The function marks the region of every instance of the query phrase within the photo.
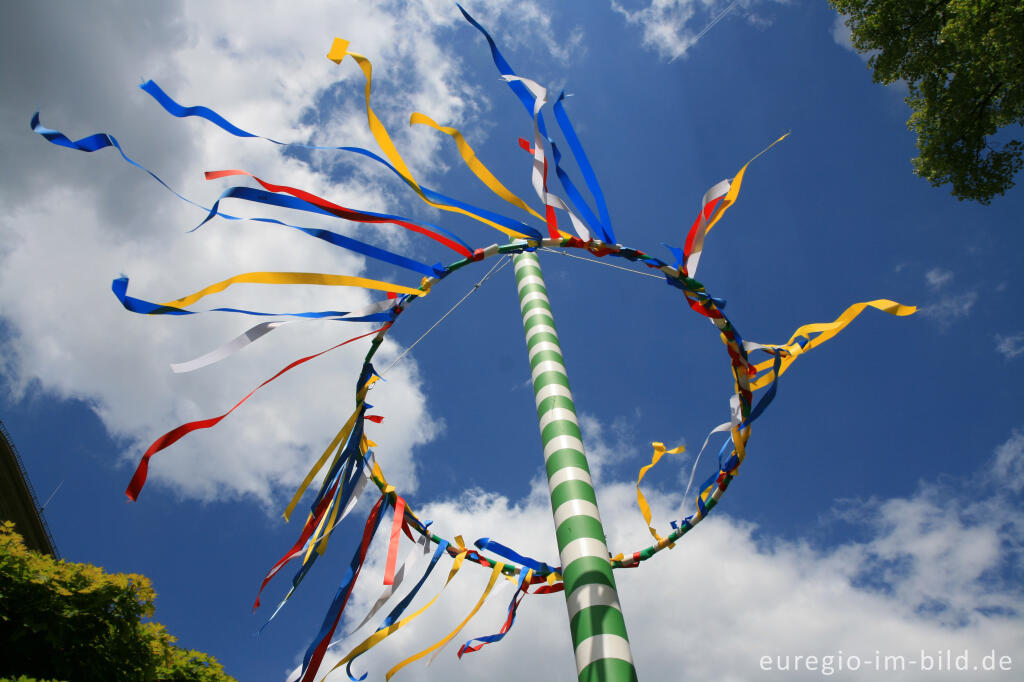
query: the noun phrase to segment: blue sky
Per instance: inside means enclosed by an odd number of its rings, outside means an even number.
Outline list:
[[[867,311],[834,340],[799,360],[781,381],[778,398],[755,426],[742,472],[708,522],[640,569],[616,573],[639,672],[644,679],[774,679],[758,666],[762,655],[901,654],[952,648],[980,657],[993,649],[1024,666],[1021,546],[1024,432],[1014,388],[1024,369],[1020,227],[1024,196],[1018,187],[988,207],[962,203],[911,175],[914,147],[901,88],[877,86],[827,6],[742,0],[698,39],[726,2],[584,3],[467,3],[519,73],[572,94],[566,105],[603,185],[619,242],[669,260],[664,244],[680,245],[706,191],[787,130],[793,134],[750,166],[738,201],[708,237],[699,276],[747,340],[781,344],[801,324],[832,320],[851,303],[887,297],[920,308],[908,319]],[[192,435],[154,458],[149,485],[136,505],[121,493],[140,454],[154,438],[186,420],[215,416],[285,364],[369,328],[318,322],[288,326],[217,366],[177,376],[166,365],[194,357],[241,333],[252,321],[217,313],[186,318],[132,316],[109,293],[109,280],[123,271],[140,297],[165,301],[242,271],[266,270],[336,271],[416,285],[409,275],[271,226],[215,221],[187,235],[202,216],[106,150],[89,156],[53,147],[28,130],[31,113],[74,138],[109,131],[135,157],[189,197],[209,204],[225,185],[203,182],[201,171],[237,167],[360,208],[401,213],[442,224],[476,247],[504,240],[497,231],[426,208],[390,176],[357,159],[234,138],[201,121],[172,119],[134,86],[151,77],[182,103],[209,105],[240,126],[276,139],[369,146],[358,70],[323,58],[336,35],[375,63],[374,106],[419,179],[445,193],[505,211],[463,166],[449,138],[406,121],[413,110],[463,130],[483,161],[515,192],[531,200],[530,161],[516,141],[533,133],[530,120],[495,72],[485,43],[449,3],[393,3],[217,4],[182,1],[159,6],[112,2],[89,8],[38,2],[12,9],[3,29],[2,124],[0,314],[5,345],[1,413],[41,498],[62,484],[45,512],[63,558],[149,575],[158,591],[157,617],[184,645],[213,653],[239,680],[283,680],[297,663],[336,588],[360,522],[354,518],[279,617],[257,638],[267,612],[249,613],[259,580],[298,534],[278,516],[294,487],[346,416],[363,347],[341,349],[280,379],[215,428]],[[389,373],[372,401],[386,421],[367,426],[387,475],[444,534],[494,538],[554,563],[555,548],[512,270],[506,267]],[[660,528],[675,516],[693,457],[709,429],[728,418],[729,368],[716,334],[664,283],[546,253],[542,258],[613,553],[646,547],[649,538],[635,503],[635,477],[655,441],[687,445],[687,453],[667,458],[644,480]],[[411,681],[467,672],[574,679],[562,598],[528,597],[510,636],[459,664],[451,646],[430,667],[412,666],[400,674]],[[467,569],[428,615],[361,660],[373,679],[459,622],[480,594],[487,571]],[[377,364],[386,367],[484,274],[480,265],[452,276],[403,316]],[[375,298],[364,293],[254,286],[230,289],[215,304],[270,309],[345,309]],[[386,229],[337,224],[331,227],[431,263],[450,258],[431,243]],[[366,568],[349,611],[357,623],[379,590],[383,564],[378,550]],[[508,592],[493,598],[463,634],[468,637],[498,630]],[[726,661],[706,654],[729,641]],[[272,583],[265,604],[284,591]]]

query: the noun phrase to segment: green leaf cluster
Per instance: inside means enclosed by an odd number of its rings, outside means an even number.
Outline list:
[[[0,523],[0,652],[0,676],[82,681],[137,680],[141,681],[224,682],[232,680],[214,658],[206,654],[177,647],[174,639],[160,624],[148,621],[154,610],[155,593],[148,578],[135,574],[113,574],[93,565],[63,561],[27,549],[11,522]]]
[[[828,0],[832,7],[847,17],[846,25],[851,29],[853,47],[868,55],[875,82],[887,84],[905,80],[910,92],[906,100],[913,112],[906,125],[917,134],[918,157],[912,160],[915,173],[937,186],[950,183],[954,197],[987,203],[1014,185],[1013,177],[1023,166],[1020,127],[1024,122],[1024,3],[1017,0]]]

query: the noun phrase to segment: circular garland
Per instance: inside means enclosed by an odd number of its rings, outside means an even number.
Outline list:
[[[756,407],[752,407],[752,381],[758,373],[758,368],[751,364],[743,340],[721,309],[723,303],[707,293],[703,284],[685,274],[680,268],[672,267],[641,251],[616,244],[605,244],[597,240],[585,242],[575,236],[570,238],[534,240],[523,239],[475,250],[472,256],[455,262],[448,266],[440,277],[424,278],[419,288],[425,294],[441,279],[471,264],[496,256],[509,256],[541,247],[585,250],[597,257],[612,256],[647,265],[664,273],[669,284],[681,290],[693,310],[710,319],[719,331],[728,351],[735,382],[735,398],[739,408],[732,424],[732,452],[719,465],[719,470],[698,492],[695,513],[672,525],[673,531],[663,538],[652,531],[657,539],[655,543],[629,555],[619,554],[609,559],[613,568],[632,568],[664,549],[674,547],[674,543],[706,517],[725,492],[743,460],[752,422],[773,398],[778,363],[767,371],[772,373],[768,392]],[[495,560],[487,557],[482,550],[467,549],[429,530],[406,504],[405,515],[412,528],[435,543],[446,543],[451,557],[466,551],[466,559],[485,567],[494,567]],[[391,310],[395,316],[392,322],[381,328],[374,337],[364,363],[369,364],[387,333],[407,307],[420,296],[405,294],[398,298]],[[400,496],[378,467],[371,476],[371,480],[393,504]],[[536,581],[557,579],[560,569],[543,562],[529,560]],[[780,359],[787,352],[782,347],[752,345]],[[502,571],[508,575],[517,575],[526,568],[506,564]],[[357,384],[357,396],[363,386]]]

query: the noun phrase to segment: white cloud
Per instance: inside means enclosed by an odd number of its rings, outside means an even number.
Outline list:
[[[997,448],[993,471],[996,480],[1014,492],[1018,493],[1024,490],[1024,433],[1015,429],[1009,439]]]
[[[925,279],[928,286],[935,290],[940,289],[950,282],[954,276],[952,272],[938,267],[928,270],[925,274]]]
[[[996,335],[996,350],[1008,359],[1012,359],[1024,354],[1024,333],[1018,333],[1009,335]]]
[[[1020,538],[1024,515],[1005,496],[1005,490],[991,481],[950,491],[928,482],[910,497],[847,503],[843,517],[856,525],[858,538],[828,544],[783,540],[751,523],[734,519],[720,511],[681,541],[675,550],[663,552],[637,569],[615,572],[639,675],[642,679],[759,679],[761,658],[802,655],[859,657],[873,662],[876,654],[917,661],[922,652],[953,651],[954,657],[967,649],[976,664],[993,649],[1019,663],[1024,626],[1024,595],[1016,578],[1023,567]],[[403,680],[428,680],[464,674],[466,665],[487,676],[574,680],[563,595],[526,597],[514,628],[506,638],[459,663],[454,653],[465,639],[498,631],[511,593],[508,588],[494,597],[428,669],[421,660],[402,671]],[[537,479],[530,497],[519,502],[478,490],[425,506],[421,513],[434,520],[439,533],[463,533],[468,541],[486,535],[550,563],[556,557],[545,483]],[[359,660],[355,668],[378,677],[395,663],[439,639],[466,616],[482,591],[488,572],[471,565],[424,616]],[[599,500],[612,551],[632,550],[650,542],[635,504],[635,487],[628,481],[599,486]],[[359,620],[380,587],[384,547],[378,546],[355,591],[350,614]],[[1009,461],[1019,476],[1023,435],[1017,433],[996,451],[996,462]],[[655,516],[663,527],[679,502],[677,495],[651,498]],[[423,603],[438,591],[451,562],[444,561],[415,604]],[[910,664],[898,679],[927,680],[935,676]],[[331,664],[369,632],[362,632],[328,655]],[[997,679],[980,670],[958,674],[957,679]],[[788,674],[784,679],[819,679],[820,671]],[[728,656],[708,656],[709,647],[728,646]]]
[[[202,170],[241,167],[274,182],[305,188],[349,206],[377,210],[409,200],[384,174],[334,154],[314,154],[309,164],[264,141],[236,139],[202,120],[171,118],[134,85],[151,77],[181,103],[210,105],[242,128],[283,140],[326,141],[375,147],[366,130],[361,73],[350,61],[338,66],[323,58],[336,34],[374,61],[374,105],[412,169],[428,181],[444,170],[430,159],[448,138],[404,125],[412,109],[461,127],[490,105],[461,83],[461,64],[452,56],[445,33],[456,25],[472,32],[451,3],[280,2],[263,4],[257,13],[241,2],[203,3],[192,0],[157,5],[113,0],[101,4],[41,2],[16,5],[5,14],[0,56],[7,66],[0,75],[0,135],[6,159],[0,170],[0,194],[7,209],[0,221],[0,305],[10,350],[0,368],[16,399],[34,391],[86,401],[125,448],[114,456],[134,463],[153,438],[188,420],[216,416],[288,362],[370,329],[371,325],[313,322],[290,325],[224,363],[190,375],[171,375],[166,364],[200,355],[256,322],[222,314],[172,318],[135,316],[119,308],[108,282],[121,271],[131,276],[130,294],[150,300],[170,300],[237,273],[268,270],[365,274],[366,260],[278,226],[213,221],[194,234],[184,234],[203,217],[107,150],[86,154],[52,146],[28,131],[28,119],[39,108],[43,124],[77,138],[101,131],[114,134],[128,153],[184,194],[207,203],[229,182],[205,183]],[[191,435],[154,458],[150,477],[191,498],[249,495],[266,503],[292,488],[350,412],[353,386],[366,344],[344,347],[277,380],[216,428]],[[415,360],[409,357],[374,394],[388,420],[368,427],[390,476],[406,490],[415,486],[414,447],[434,437],[441,426],[426,409]],[[244,285],[210,298],[211,304],[268,310],[352,309],[380,296],[359,291]],[[480,2],[479,18],[519,35],[524,11],[534,24],[548,20],[536,3]],[[302,222],[379,241],[379,229],[306,218]],[[401,350],[389,341],[376,357],[382,367]],[[414,254],[420,243],[390,230],[383,239],[404,242]],[[224,209],[241,215],[276,215],[264,209],[248,214],[237,200]]]
[[[626,8],[616,0],[612,0],[612,8],[623,16],[630,25],[638,26],[643,32],[643,45],[654,50],[663,58],[674,60],[682,56],[719,22],[727,17],[745,11],[744,18],[750,24],[760,27],[771,25],[771,19],[750,12],[750,8],[757,4],[759,0],[652,0],[646,7],[633,11]]]
[[[967,291],[960,294],[952,294],[944,296],[937,301],[921,308],[919,313],[932,319],[942,328],[947,328],[955,321],[969,315],[978,298],[977,291]]]
[[[838,13],[833,22],[831,29],[832,38],[836,44],[856,54],[864,63],[868,63],[872,57],[878,55],[881,51],[873,49],[862,52],[857,50],[852,41],[852,30],[845,24],[849,17]],[[903,99],[909,92],[909,87],[906,81],[901,78],[891,83],[887,84],[887,88],[901,98],[901,104]]]
[[[853,52],[857,52],[852,43],[852,32],[846,24],[847,16],[838,13],[833,22],[832,29],[832,37],[836,44]]]

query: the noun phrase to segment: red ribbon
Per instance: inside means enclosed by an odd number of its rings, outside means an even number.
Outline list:
[[[310,515],[297,542],[269,571],[262,582],[253,606],[254,612],[260,605],[260,595],[272,578],[291,560],[301,555],[307,541],[317,527],[328,510],[332,499],[338,489],[339,482],[336,482],[327,495],[321,500],[314,513]]]
[[[286,186],[269,183],[243,170],[231,169],[218,171],[208,171],[204,174],[207,180],[211,180],[234,175],[246,175],[251,177],[267,190],[272,192],[279,193],[283,192],[304,200],[337,216],[352,221],[366,223],[386,223],[395,224],[424,235],[452,249],[465,257],[470,257],[471,252],[463,246],[452,240],[417,224],[390,217],[384,218],[367,214],[335,204],[318,196],[302,190]]]
[[[358,565],[347,587],[343,600],[332,624],[326,636],[318,644],[302,677],[301,682],[311,682],[315,676],[342,614],[343,613],[362,567],[371,540],[376,529],[375,523],[379,509],[385,498],[383,494],[377,501],[367,518],[358,556]]]
[[[405,500],[401,497],[396,495],[395,509],[392,526],[391,530],[383,583],[385,585],[392,585],[394,582],[394,576],[396,568],[398,549],[402,529],[404,524]]]
[[[260,384],[234,405],[229,411],[218,417],[190,422],[177,427],[154,441],[144,453],[128,486],[125,493],[130,500],[136,501],[147,480],[149,460],[155,454],[173,444],[192,431],[213,427],[241,405],[261,388],[295,367],[337,348],[352,342],[378,333],[390,327],[392,323],[388,323],[379,329],[354,337],[313,355],[302,358],[291,363],[269,379]]]

